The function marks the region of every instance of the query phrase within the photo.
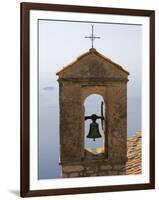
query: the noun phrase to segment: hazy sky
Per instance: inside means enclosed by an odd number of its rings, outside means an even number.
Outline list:
[[[103,24],[97,23],[86,23],[72,22],[52,21],[40,20],[39,23],[39,87],[40,85],[39,94],[39,172],[39,178],[57,178],[60,176],[59,157],[59,108],[58,95],[59,97],[58,88],[59,88],[56,73],[58,71],[68,64],[75,60],[78,56],[88,51],[91,47],[91,41],[83,37],[91,35],[91,25],[94,25],[95,35],[102,38],[94,41],[94,48],[102,54],[117,63],[123,66],[124,69],[130,73],[128,85],[128,134],[129,136],[135,133],[136,131],[141,130],[141,78],[142,34],[142,26],[132,25]],[[98,111],[99,105],[98,103],[96,108]],[[89,109],[91,113],[91,105]]]
[[[141,59],[142,25],[124,25],[110,24],[88,23],[53,21],[40,20],[39,24],[40,48],[40,81],[42,88],[53,83],[56,83],[57,78],[56,73],[60,69],[76,59],[79,55],[84,53],[88,51],[91,46],[90,40],[83,37],[91,35],[91,25],[94,25],[95,35],[100,36],[101,39],[95,40],[94,45],[97,51],[98,51],[115,62],[123,66],[126,70],[130,72],[130,77],[128,78],[132,80],[128,84],[128,96],[140,96],[140,92],[141,86],[140,82],[141,66]]]

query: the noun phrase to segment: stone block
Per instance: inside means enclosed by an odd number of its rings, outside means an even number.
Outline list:
[[[85,173],[81,172],[80,171],[79,176],[83,176],[83,174]]]
[[[119,175],[126,175],[126,171],[124,172],[120,171],[122,172],[119,172]]]
[[[108,175],[108,171],[100,171],[98,176],[107,176]]]
[[[75,172],[76,173],[70,173],[69,177],[71,178],[72,177],[79,177],[79,173]]]
[[[68,166],[63,166],[63,172],[69,173],[72,172],[79,172],[84,170],[84,167],[82,165],[78,165],[72,166],[74,165],[70,166],[72,165]]]
[[[116,165],[114,165],[113,168],[115,170],[121,170],[125,168],[125,165],[120,165],[122,164],[118,165],[120,164]]]
[[[63,173],[62,177],[64,178],[68,178],[70,176],[66,173]]]
[[[95,172],[96,171],[91,170],[87,170],[86,173],[91,174]]]
[[[86,170],[92,170],[93,167],[92,166],[88,166],[87,165]]]
[[[97,173],[93,173],[88,176],[93,177],[97,176]]]
[[[102,170],[111,170],[112,168],[112,166],[110,165],[103,165],[99,168]]]
[[[118,171],[110,170],[109,172],[108,170],[108,175],[118,175]]]

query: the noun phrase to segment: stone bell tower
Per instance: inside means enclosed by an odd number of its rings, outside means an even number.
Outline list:
[[[62,177],[82,177],[95,176],[120,175],[125,174],[125,166],[127,159],[127,82],[129,73],[120,66],[101,54],[96,49],[92,48],[90,50],[77,58],[74,62],[67,66],[57,73],[59,77],[59,93],[60,115],[60,163],[62,167]],[[100,94],[103,98],[106,106],[105,121],[104,119],[105,128],[104,132],[105,138],[105,152],[102,152],[102,156],[98,155],[90,155],[84,147],[84,123],[85,119],[84,106],[84,101],[90,94]]]

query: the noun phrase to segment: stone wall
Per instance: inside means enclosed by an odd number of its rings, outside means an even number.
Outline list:
[[[90,51],[82,56],[76,61],[56,74],[59,76],[59,92],[60,96],[59,100],[60,106],[60,159],[62,167],[62,177],[79,177],[100,176],[126,174],[125,167],[127,156],[126,151],[127,153],[127,89],[128,73],[120,66],[114,63],[100,54],[95,49],[91,49]],[[105,121],[104,120],[105,126],[105,148],[104,157],[93,158],[92,160],[85,156],[84,139],[84,118],[85,114],[84,109],[84,101],[90,94],[98,94],[102,96],[106,106]]]
[[[127,158],[127,147],[126,143],[127,139],[127,121],[126,123],[127,116],[126,109],[127,96],[126,92],[127,88],[125,82],[97,83],[99,82],[94,83],[93,81],[85,82],[85,84],[72,81],[66,81],[62,80],[60,83],[60,153],[61,151],[60,158],[62,165],[62,171],[63,177],[78,177],[99,176],[114,175],[125,174],[125,162]],[[106,104],[105,135],[105,148],[107,153],[104,158],[100,158],[94,162],[94,157],[92,160],[87,158],[85,155],[84,140],[84,108],[83,106],[85,98],[92,93],[96,93],[101,94]],[[76,166],[76,165],[71,166],[70,162],[78,162],[80,163]],[[62,164],[66,162],[69,164],[66,167],[64,164]],[[91,85],[96,84],[96,87]],[[89,162],[82,162],[88,160]],[[115,163],[120,163],[120,165]]]
[[[72,165],[67,165],[62,167],[62,177],[65,178],[82,177],[88,177],[99,176],[120,175],[124,175],[126,171],[125,164],[109,164],[99,163],[95,162],[97,163],[84,164]]]
[[[75,160],[76,161],[82,158],[83,156],[83,139],[82,135],[83,131],[82,127],[84,125],[82,124],[83,120],[82,106],[81,101],[81,92],[80,94],[81,89],[80,85],[75,83],[62,81],[60,84],[60,153],[61,161],[66,161],[71,160],[71,161]]]

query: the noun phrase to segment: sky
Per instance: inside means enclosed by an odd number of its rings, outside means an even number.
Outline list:
[[[109,24],[89,23],[54,21],[39,20],[39,24],[40,50],[40,82],[42,87],[45,87],[45,85],[51,85],[48,83],[57,82],[56,72],[64,66],[65,66],[77,58],[81,54],[88,51],[91,46],[91,40],[83,37],[91,35],[91,25],[94,25],[95,35],[102,38],[95,40],[94,45],[97,51],[98,51],[115,62],[123,66],[126,70],[130,72],[131,78],[131,82],[128,83],[128,96],[140,96],[140,92],[141,86],[140,82],[141,66],[141,57],[142,25],[125,25]],[[54,76],[50,76],[51,73]]]
[[[80,55],[88,51],[91,47],[91,40],[84,37],[91,35],[91,26],[94,25],[94,34],[101,38],[94,41],[94,48],[102,54],[120,65],[130,73],[128,85],[128,122],[127,127],[128,137],[134,134],[136,131],[141,130],[141,76],[142,54],[142,25],[127,25],[95,23],[74,22],[43,20],[39,20],[39,148],[39,179],[56,178],[60,177],[59,154],[59,104],[58,100],[59,96],[58,85],[56,73],[58,71],[72,62]],[[93,105],[88,103],[87,108],[88,113],[97,112],[99,111],[99,106],[101,99],[96,96],[94,98]],[[87,123],[86,133],[88,131],[89,123]],[[97,145],[101,144],[100,140],[99,138]],[[86,141],[88,147],[91,143]]]

